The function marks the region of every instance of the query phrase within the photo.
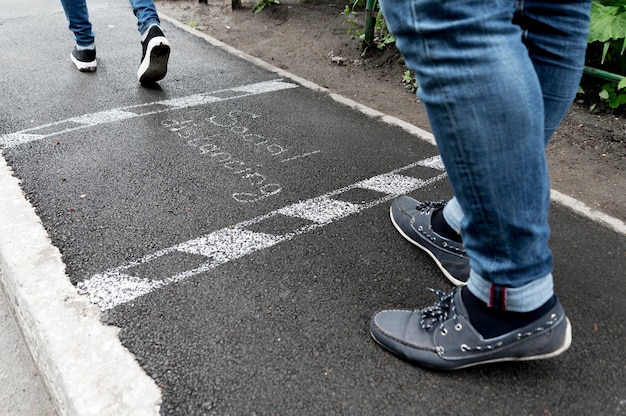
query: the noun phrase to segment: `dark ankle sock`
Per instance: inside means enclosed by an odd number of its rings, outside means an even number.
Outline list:
[[[453,229],[449,225],[445,219],[443,212],[443,208],[439,208],[434,211],[431,217],[431,226],[434,231],[441,236],[454,241],[461,243],[462,239],[460,235]]]
[[[471,293],[467,287],[462,288],[462,296],[463,302],[468,312],[469,318],[472,325],[485,339],[493,338],[515,330],[531,323],[546,313],[549,309],[553,307],[556,301],[556,297],[552,296],[545,304],[533,311],[527,312],[515,312],[503,311],[489,307],[483,302]]]

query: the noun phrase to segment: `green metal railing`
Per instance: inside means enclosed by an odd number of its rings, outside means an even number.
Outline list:
[[[615,82],[619,82],[626,78],[625,76],[620,75],[591,67],[585,66],[583,72],[586,74],[599,78]]]

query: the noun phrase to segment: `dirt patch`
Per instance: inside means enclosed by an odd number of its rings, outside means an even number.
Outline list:
[[[347,3],[316,0],[305,2],[293,0],[281,0],[281,4],[271,6],[256,14],[252,12],[253,2],[244,2],[241,9],[232,10],[230,1],[216,0],[200,3],[196,0],[156,0],[159,11],[251,55],[365,105],[430,131],[424,107],[402,82],[402,74],[407,70],[396,48],[362,55],[359,42],[351,38],[347,31],[354,26],[342,12]],[[626,221],[626,116],[615,114],[595,102],[595,93],[592,91],[579,97],[555,135],[547,150],[551,174],[552,188],[583,202],[592,208]],[[363,19],[362,13],[349,19],[360,23]],[[595,103],[597,107],[592,111],[588,108]]]

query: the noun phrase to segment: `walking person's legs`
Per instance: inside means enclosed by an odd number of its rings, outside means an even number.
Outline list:
[[[69,23],[69,28],[74,35],[76,45],[70,54],[71,60],[80,71],[85,72],[91,72],[96,70],[97,66],[95,46],[95,35],[92,30],[92,26],[89,20],[87,5],[85,0],[61,0],[64,11]]]
[[[130,0],[130,4],[137,19],[137,24],[138,30],[141,36],[142,49],[142,59],[137,74],[138,78],[141,83],[153,83],[164,78],[167,72],[167,68],[170,50],[170,45],[168,41],[165,37],[160,26],[160,20],[154,4],[152,0]]]
[[[139,81],[147,84],[156,82],[164,78],[167,72],[170,50],[170,45],[160,26],[160,20],[154,4],[152,0],[130,0],[130,4],[137,19],[137,27],[141,36],[142,56],[137,73]],[[85,72],[95,71],[97,67],[95,43],[95,38],[89,18],[86,0],[61,0],[69,25],[70,30],[74,33],[76,44],[70,55],[72,61],[79,70]]]

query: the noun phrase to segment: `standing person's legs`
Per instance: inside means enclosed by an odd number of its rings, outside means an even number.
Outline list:
[[[574,99],[581,73],[586,45],[586,37],[587,25],[581,23],[586,20],[589,1],[574,1],[546,2],[532,1],[517,2],[514,22],[522,29],[522,38],[536,71],[541,87],[544,104],[544,139],[546,145]],[[449,200],[447,204],[438,204],[437,209],[423,209],[430,204],[419,203],[409,197],[400,197],[392,203],[391,212],[392,221],[400,233],[414,244],[425,250],[437,263],[448,279],[456,285],[465,285],[469,277],[468,259],[459,235],[464,214],[456,198]],[[420,232],[420,226],[429,232]]]
[[[491,361],[544,358],[556,355],[567,349],[571,340],[570,325],[552,290],[552,255],[547,245],[549,234],[547,219],[549,204],[549,182],[544,151],[546,131],[542,83],[521,37],[528,35],[512,22],[516,3],[511,0],[387,0],[381,4],[387,22],[407,63],[415,72],[420,87],[419,94],[426,107],[442,158],[464,217],[460,225],[471,268],[467,289],[443,296],[435,306],[421,311],[384,311],[375,315],[370,326],[375,339],[394,352],[419,363],[441,368],[456,368]],[[539,38],[573,30],[576,45],[583,41],[588,19],[588,5],[586,1],[553,1],[543,7]],[[546,75],[559,59],[558,54],[546,62]],[[548,42],[561,46],[560,53],[570,53],[562,40]],[[580,60],[578,48],[572,53]]]
[[[80,71],[85,72],[90,72],[95,71],[97,67],[95,45],[95,38],[89,18],[86,0],[61,0],[64,11],[69,23],[69,29],[73,32],[76,46],[72,51],[70,55],[71,60]]]

